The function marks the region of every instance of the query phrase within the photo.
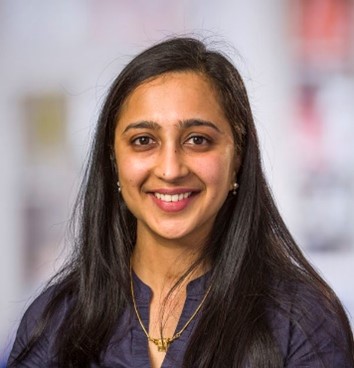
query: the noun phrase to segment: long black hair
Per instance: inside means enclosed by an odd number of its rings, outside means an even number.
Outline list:
[[[43,314],[39,328],[17,361],[25,359],[46,329],[63,298],[70,298],[71,304],[57,335],[56,345],[60,367],[86,367],[93,361],[98,361],[112,335],[114,327],[125,309],[131,304],[129,284],[129,264],[136,238],[136,220],[126,206],[116,187],[117,175],[113,151],[115,127],[122,105],[131,92],[142,83],[166,73],[191,71],[205,76],[213,85],[232,129],[237,153],[241,158],[241,165],[237,175],[239,186],[237,196],[228,196],[217,216],[211,235],[198,260],[191,268],[206,260],[212,265],[211,288],[198,324],[184,357],[184,367],[239,367],[247,361],[254,367],[282,367],[284,362],[267,320],[267,309],[277,309],[280,313],[289,314],[289,305],[293,305],[292,316],[300,315],[310,308],[316,294],[329,312],[337,316],[338,323],[345,332],[348,345],[353,347],[353,340],[345,313],[332,291],[307,262],[290,234],[275,205],[263,174],[257,135],[247,94],[242,78],[230,60],[220,52],[209,50],[204,43],[193,38],[178,37],[164,41],[142,52],[127,65],[111,85],[100,115],[93,144],[83,182],[75,208],[73,223],[75,230],[75,251],[69,263],[56,277],[55,291]],[[303,289],[302,295],[309,296],[301,303],[293,303],[299,287]],[[306,334],[306,317],[300,326]]]

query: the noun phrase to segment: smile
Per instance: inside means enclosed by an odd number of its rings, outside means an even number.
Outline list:
[[[169,194],[157,193],[158,192],[154,193],[154,196],[160,200],[166,202],[177,202],[187,198],[191,196],[192,192],[189,192],[177,194]]]

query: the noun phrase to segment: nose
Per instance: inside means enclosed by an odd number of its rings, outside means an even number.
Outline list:
[[[189,174],[189,169],[182,150],[174,144],[169,144],[162,148],[159,153],[155,168],[155,175],[161,179],[166,181],[175,182],[185,177]]]

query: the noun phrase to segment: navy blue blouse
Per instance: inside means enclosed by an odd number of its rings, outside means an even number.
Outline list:
[[[307,367],[315,368],[322,367],[321,360],[326,363],[325,367],[348,368],[354,368],[353,364],[345,354],[346,342],[340,331],[333,336],[332,321],[320,308],[308,312],[314,314],[315,322],[306,336],[294,321],[275,311],[269,311],[269,322],[284,359],[284,367],[292,368]],[[102,355],[99,367],[137,368],[150,367],[147,339],[136,317],[132,308],[127,308],[115,330],[107,349]],[[21,367],[35,368],[42,367],[58,367],[55,358],[54,341],[59,327],[68,310],[69,301],[66,299],[53,320],[48,330],[25,361],[21,365]],[[13,348],[8,363],[8,367],[25,346],[51,294],[50,289],[35,300],[26,312],[21,322]],[[208,274],[190,282],[187,287],[187,298],[176,330],[180,331],[199,304],[206,290]],[[184,354],[190,338],[200,317],[197,315],[178,339],[173,342],[166,353],[162,368],[176,368],[181,367]],[[142,319],[145,326],[149,326],[149,306],[152,295],[151,289],[134,274],[134,286],[137,305]],[[98,367],[93,362],[90,367]]]

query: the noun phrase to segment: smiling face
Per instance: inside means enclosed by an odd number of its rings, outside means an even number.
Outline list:
[[[210,232],[216,216],[233,186],[238,165],[238,159],[235,155],[235,147],[231,128],[218,101],[216,93],[209,81],[199,74],[191,72],[165,74],[138,86],[128,97],[124,103],[120,112],[115,133],[115,152],[122,197],[137,220],[137,241],[142,242],[160,238],[172,240],[179,240],[190,243],[206,238]]]

